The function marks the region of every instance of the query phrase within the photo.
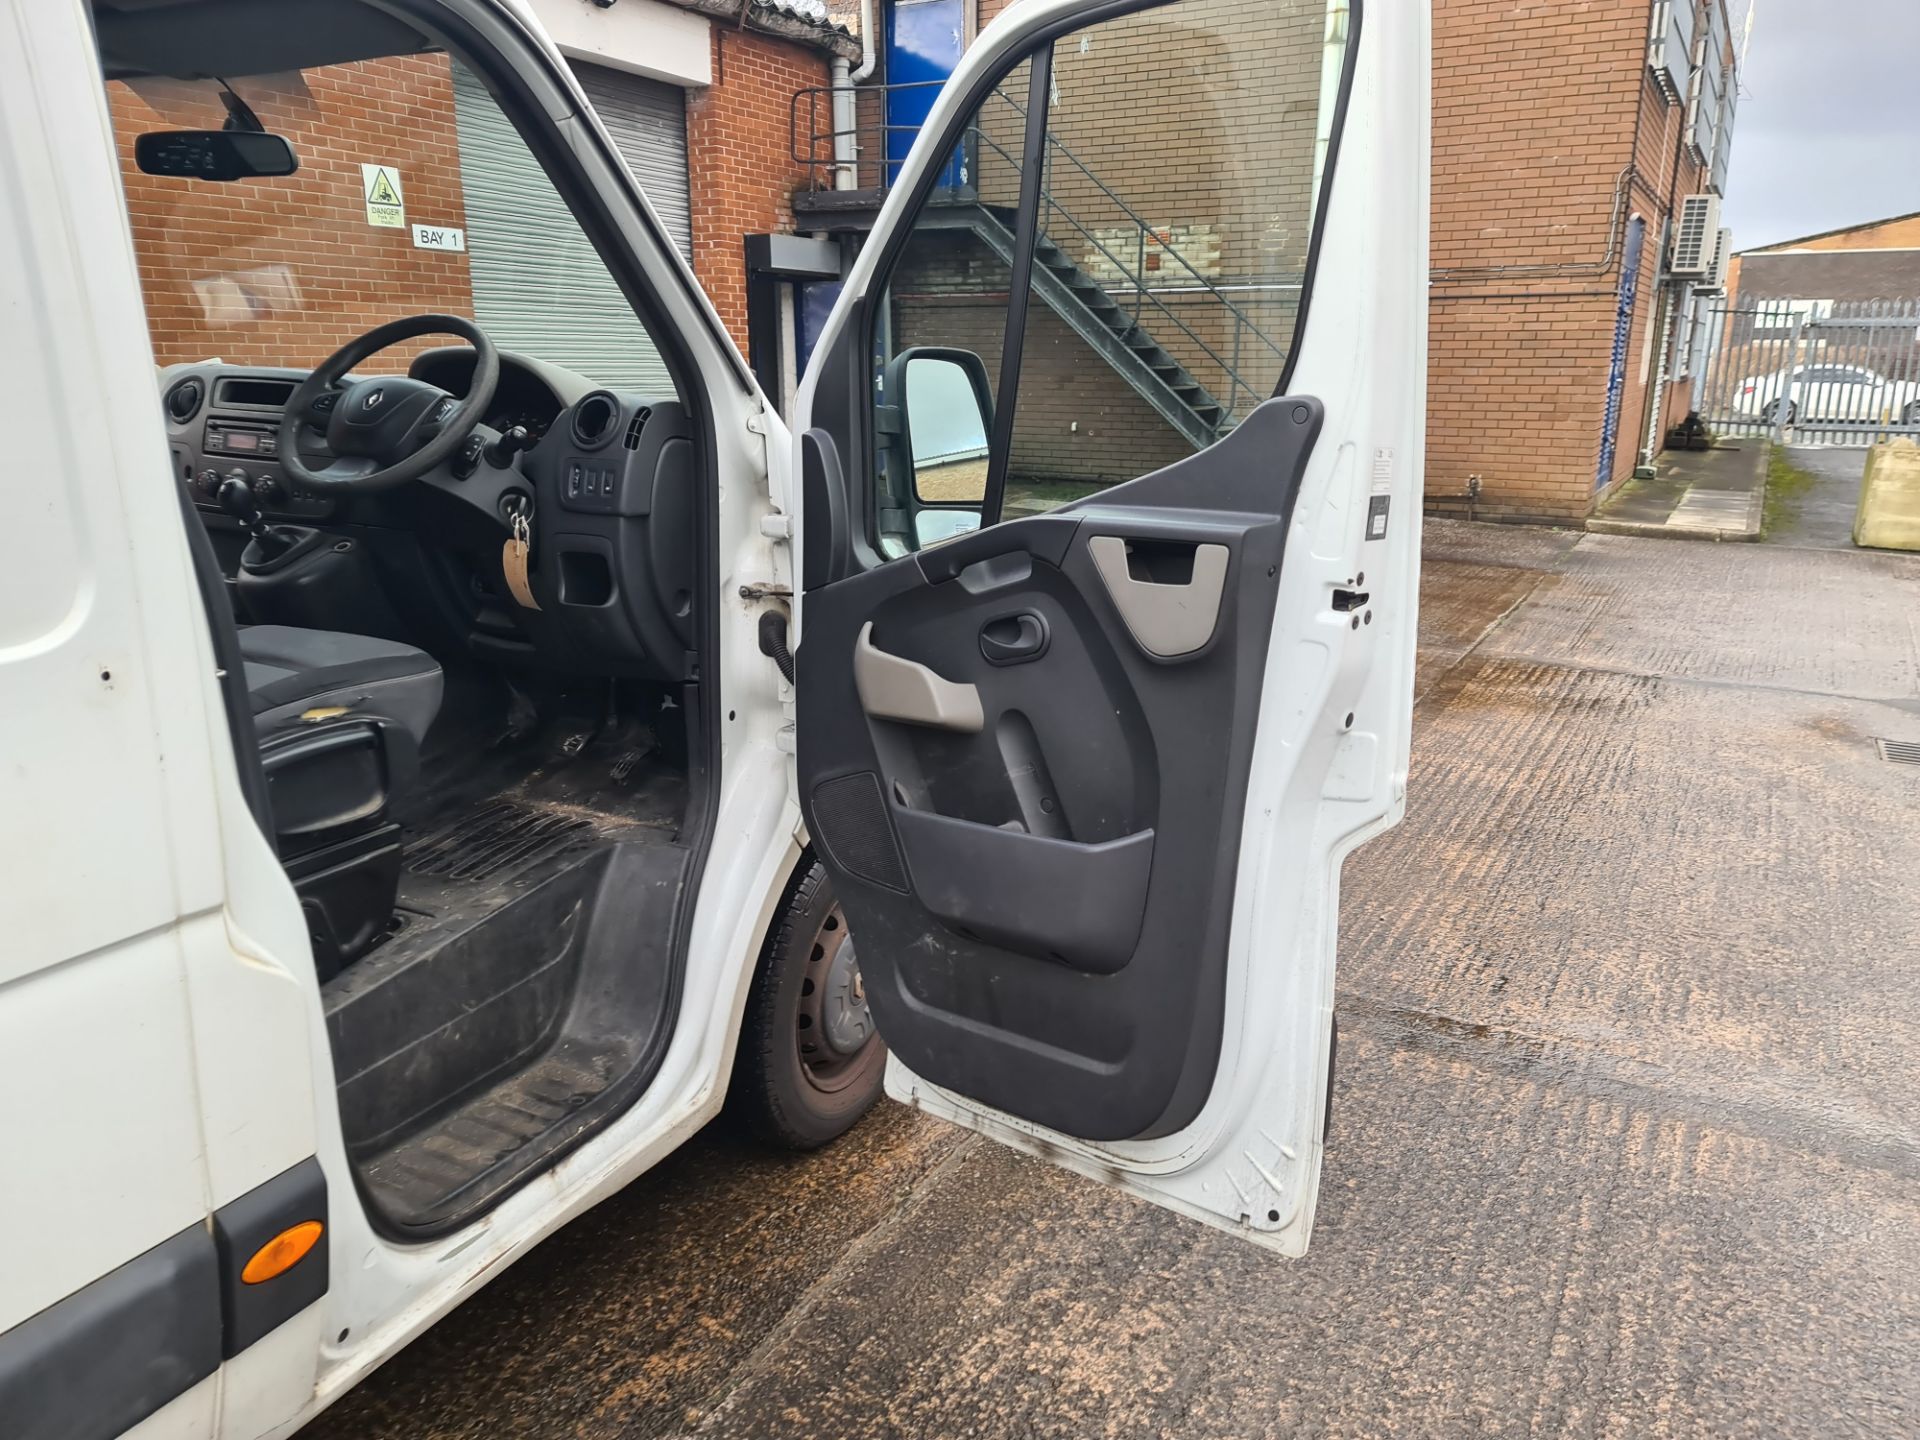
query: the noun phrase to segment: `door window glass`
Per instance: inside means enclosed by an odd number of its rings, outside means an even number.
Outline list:
[[[1011,306],[1018,375],[1003,375],[1008,307],[972,327],[929,312],[916,342],[976,348],[992,376],[1003,450],[986,458],[1004,474],[1003,516],[1039,513],[1179,460],[1214,443],[1277,389],[1295,342],[1318,194],[1330,146],[1347,39],[1347,7],[1313,0],[1182,0],[1108,20],[1053,41],[1044,96],[1045,136],[1034,203],[1034,243],[1022,307]],[[1006,238],[1019,228],[1006,196],[1017,191],[1027,86],[1011,78],[982,109],[975,128],[996,138],[1003,182],[991,212]],[[1008,239],[986,244],[977,226],[947,225],[941,240],[955,251],[981,257],[998,284],[1018,263]],[[941,203],[937,191],[919,221],[927,228]]]

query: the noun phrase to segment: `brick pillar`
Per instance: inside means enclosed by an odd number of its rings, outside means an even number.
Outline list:
[[[692,219],[693,269],[743,353],[749,343],[743,235],[792,230],[791,193],[805,181],[805,168],[792,160],[789,149],[789,99],[796,90],[828,83],[827,56],[793,43],[715,22],[711,29],[713,84],[688,94],[687,121]]]

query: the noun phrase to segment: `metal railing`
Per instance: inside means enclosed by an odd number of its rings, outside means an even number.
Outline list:
[[[1762,435],[1793,443],[1861,446],[1892,435],[1920,436],[1920,301],[1905,299],[1850,302],[1796,298],[1734,299],[1711,305],[1698,312],[1688,344],[1694,388],[1691,406],[1708,426],[1721,434]]]
[[[1242,410],[1267,399],[1288,353],[1232,295],[1297,298],[1303,280],[1223,279],[1203,274],[1170,240],[1049,129],[1044,152],[1039,233],[1080,269],[1097,254],[1119,279],[1089,275],[1111,298],[1130,308],[1133,325],[1146,333],[1149,307],[1153,326],[1168,325],[1182,337],[1177,350],[1160,347],[1189,372],[1216,371],[1221,383],[1209,384],[1211,374],[1194,375],[1223,408],[1217,429],[1228,429]],[[941,88],[936,81],[882,86],[812,87],[795,92],[790,102],[790,156],[807,170],[810,188],[817,190],[847,167],[834,156],[835,140],[850,135],[855,141],[854,189],[883,197],[897,177],[900,161],[889,158],[889,140],[896,135],[918,136],[921,124],[893,124],[886,119],[888,96],[898,91]],[[955,183],[935,189],[934,202],[986,205],[978,185],[983,153],[995,156],[1017,177],[1022,159],[993,134],[988,106],[998,102],[1010,112],[1009,136],[1023,134],[1027,108],[1002,91],[993,91],[970,125],[948,165]],[[1229,336],[1223,346],[1208,339],[1178,313],[1167,297],[1193,297],[1217,307]],[[1086,216],[1063,199],[1055,175],[1064,164],[1084,204],[1088,191],[1109,209],[1106,217]],[[851,91],[857,117],[851,129],[833,126],[834,96]],[[1172,284],[1150,284],[1148,257],[1182,271]],[[1272,372],[1263,384],[1244,373],[1257,363]],[[1076,236],[1077,259],[1057,242]],[[876,113],[862,120],[856,111],[863,100]],[[823,103],[829,120],[824,130],[819,123]],[[1115,248],[1114,231],[1128,237]]]

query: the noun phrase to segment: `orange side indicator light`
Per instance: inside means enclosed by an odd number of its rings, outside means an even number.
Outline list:
[[[322,1236],[324,1226],[319,1220],[308,1220],[289,1227],[268,1241],[248,1260],[241,1273],[243,1284],[259,1284],[283,1274],[305,1257]]]

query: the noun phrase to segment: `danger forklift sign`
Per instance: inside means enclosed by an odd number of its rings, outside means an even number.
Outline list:
[[[363,189],[367,221],[372,226],[391,228],[406,228],[401,178],[397,167],[389,165],[362,163]]]

